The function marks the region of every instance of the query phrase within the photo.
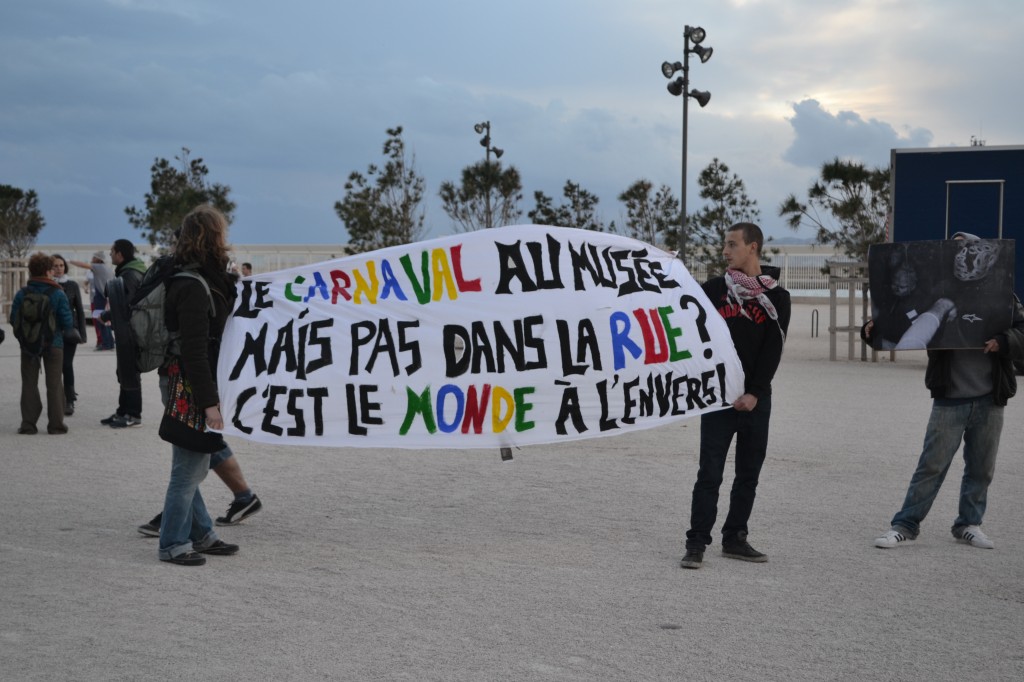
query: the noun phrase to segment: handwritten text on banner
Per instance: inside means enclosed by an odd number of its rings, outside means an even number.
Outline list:
[[[226,433],[272,444],[412,448],[498,448],[610,435],[657,426],[727,406],[743,392],[743,373],[725,324],[681,262],[668,253],[629,238],[574,229],[531,225],[500,228],[440,238],[248,278],[239,283],[239,296],[222,341],[218,376]]]

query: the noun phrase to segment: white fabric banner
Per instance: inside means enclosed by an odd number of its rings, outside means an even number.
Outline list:
[[[501,448],[611,435],[657,426],[726,407],[743,393],[744,375],[726,325],[681,262],[668,253],[627,237],[569,228],[524,225],[450,236],[246,278],[239,283],[237,302],[222,339],[218,376],[226,433],[269,444],[407,448]]]

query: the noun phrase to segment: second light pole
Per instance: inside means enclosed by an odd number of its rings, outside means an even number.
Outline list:
[[[487,165],[485,177],[490,177],[490,156],[493,151],[496,159],[500,159],[503,153],[502,149],[491,146],[490,127],[490,122],[486,121],[474,125],[474,132],[485,135],[480,140],[480,144],[485,147],[486,152],[485,157]],[[491,186],[488,185],[485,197],[486,228],[493,228],[493,218],[491,212]]]
[[[682,165],[680,236],[678,242],[678,256],[685,262],[687,243],[687,220],[686,205],[688,114],[688,98],[693,97],[703,109],[711,99],[711,92],[689,89],[689,54],[696,54],[702,63],[707,62],[713,54],[713,48],[700,45],[707,35],[702,27],[692,27],[687,25],[684,29],[684,54],[682,62],[663,62],[661,69],[664,76],[669,79],[679,70],[683,74],[669,83],[667,87],[668,92],[674,96],[683,96],[682,129]]]

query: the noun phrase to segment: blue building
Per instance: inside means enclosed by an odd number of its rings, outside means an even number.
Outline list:
[[[893,149],[891,153],[891,217],[888,236],[893,242],[944,239],[959,231],[971,232],[982,238],[1015,240],[1015,267],[1014,288],[1018,296],[1024,298],[1024,258],[1020,252],[1024,225],[1024,146],[971,146],[912,149]]]

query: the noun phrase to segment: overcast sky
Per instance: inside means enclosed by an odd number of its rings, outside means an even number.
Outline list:
[[[38,243],[105,242],[139,235],[127,222],[123,208],[143,205],[155,157],[173,158],[184,145],[210,166],[210,180],[230,185],[238,206],[230,237],[236,243],[343,243],[348,239],[333,209],[349,173],[381,161],[386,128],[398,126],[427,185],[429,237],[449,234],[453,227],[437,201],[438,186],[484,156],[472,125],[489,119],[494,143],[523,175],[523,223],[537,189],[558,199],[568,178],[599,196],[602,219],[622,221],[618,194],[640,177],[680,190],[682,100],[667,93],[659,64],[682,59],[684,25],[704,26],[714,54],[707,64],[691,59],[691,87],[713,92],[706,109],[690,100],[688,209],[700,207],[695,178],[715,156],[744,180],[768,235],[795,236],[777,216],[777,207],[789,192],[803,198],[822,163],[838,155],[885,167],[891,147],[966,146],[973,135],[992,145],[1024,144],[1024,92],[1019,71],[1024,61],[1024,5],[1017,0],[635,0],[399,1],[358,3],[342,0],[3,0],[0,12],[0,183],[37,191],[47,224]]]

